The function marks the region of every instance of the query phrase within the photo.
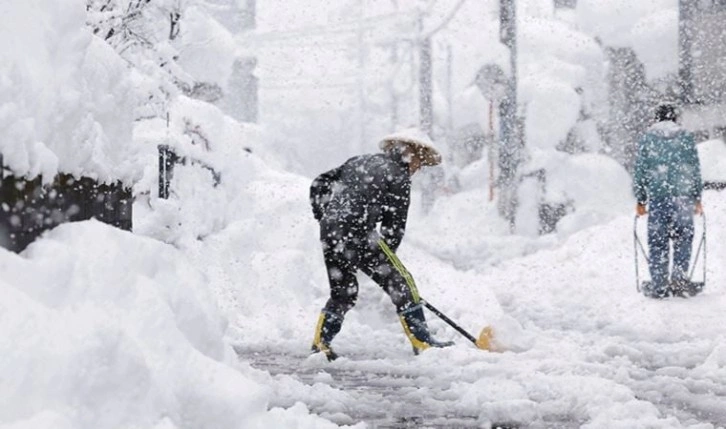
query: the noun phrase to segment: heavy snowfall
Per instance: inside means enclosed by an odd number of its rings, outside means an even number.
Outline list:
[[[128,185],[133,195],[133,227],[130,232],[96,220],[63,223],[48,230],[19,253],[0,247],[0,429],[405,428],[726,428],[726,190],[726,120],[726,4],[722,1],[630,0],[5,0],[0,3],[0,152],[4,177],[37,178],[49,187],[59,173]],[[414,355],[389,297],[371,280],[360,273],[360,295],[334,342],[337,361],[309,352],[317,318],[330,293],[317,224],[310,207],[309,188],[314,177],[361,153],[376,153],[382,136],[409,127],[425,127],[445,161],[415,176],[406,233],[397,255],[414,277],[421,296],[474,336],[485,326],[493,331],[493,350],[480,350],[432,312],[425,313],[433,334],[456,345]],[[695,133],[704,183],[704,216],[696,216],[692,277],[706,285],[696,297],[651,299],[638,292],[638,281],[650,278],[644,257],[636,258],[636,236],[646,245],[646,217],[636,218],[632,176],[636,139],[653,123],[652,108],[660,99],[680,99],[683,79],[682,20],[684,3],[699,3],[694,41],[693,108],[683,108],[682,125]],[[519,140],[509,139],[518,160],[507,195],[497,157],[505,133],[501,85],[515,70]],[[177,160],[165,197],[160,192],[160,147],[173,151]],[[502,40],[503,5],[515,7],[516,50]]]

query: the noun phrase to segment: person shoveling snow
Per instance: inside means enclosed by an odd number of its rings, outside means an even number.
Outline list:
[[[390,297],[397,311],[405,333],[412,345],[415,354],[430,347],[446,347],[454,343],[437,341],[430,334],[423,311],[424,302],[420,297],[413,278],[396,255],[396,251],[404,236],[410,200],[411,178],[421,167],[439,165],[441,156],[427,136],[418,130],[410,129],[384,137],[380,143],[382,153],[361,155],[350,159],[340,166],[320,175],[311,183],[310,196],[313,213],[320,226],[320,237],[330,285],[330,297],[322,310],[316,327],[312,348],[313,352],[323,352],[330,361],[338,357],[331,348],[331,342],[340,330],[346,313],[355,305],[358,292],[356,273],[359,269],[374,280]]]

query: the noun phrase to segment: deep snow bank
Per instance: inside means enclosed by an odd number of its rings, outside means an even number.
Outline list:
[[[304,407],[266,412],[270,390],[252,380],[236,362],[236,356],[224,340],[226,324],[208,287],[207,279],[181,252],[166,244],[120,231],[94,221],[62,225],[33,245],[21,256],[0,250],[0,265],[4,274],[0,286],[0,385],[0,427],[25,428],[48,427],[75,428],[117,428],[121,427],[160,428],[324,427],[333,425],[310,415]]]
[[[0,148],[6,165],[19,175],[42,175],[50,181],[57,171],[99,178],[103,181],[121,179],[130,183],[142,173],[134,157],[138,149],[131,141],[135,95],[126,63],[104,42],[93,35],[85,26],[86,15],[84,3],[73,0],[11,0],[0,3],[0,101]]]

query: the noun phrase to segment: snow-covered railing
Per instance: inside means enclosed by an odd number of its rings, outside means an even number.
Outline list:
[[[169,145],[162,144],[158,146],[159,160],[159,187],[158,192],[159,198],[166,199],[170,197],[170,184],[173,177],[174,166],[177,164],[184,165],[190,164],[198,166],[209,171],[212,175],[214,183],[213,186],[216,187],[221,183],[221,173],[216,170],[204,162],[190,157],[182,157],[177,155]]]

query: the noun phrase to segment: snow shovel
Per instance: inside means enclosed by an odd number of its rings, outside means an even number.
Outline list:
[[[482,329],[478,338],[476,338],[453,321],[427,301],[422,299],[421,301],[424,306],[461,334],[474,344],[479,349],[490,351],[495,351],[492,343],[493,335],[492,327],[487,326]]]
[[[689,274],[688,283],[683,291],[690,296],[695,296],[704,289],[706,280],[706,215],[702,212],[702,233],[695,255],[693,263]],[[638,235],[637,228],[638,220],[639,216],[636,215],[634,219],[633,235],[634,237],[635,262],[636,288],[638,292],[649,292],[651,281],[646,281],[640,282],[638,258],[639,250],[645,260],[649,265],[649,255]],[[703,281],[693,281],[692,278],[701,253],[703,254]]]

